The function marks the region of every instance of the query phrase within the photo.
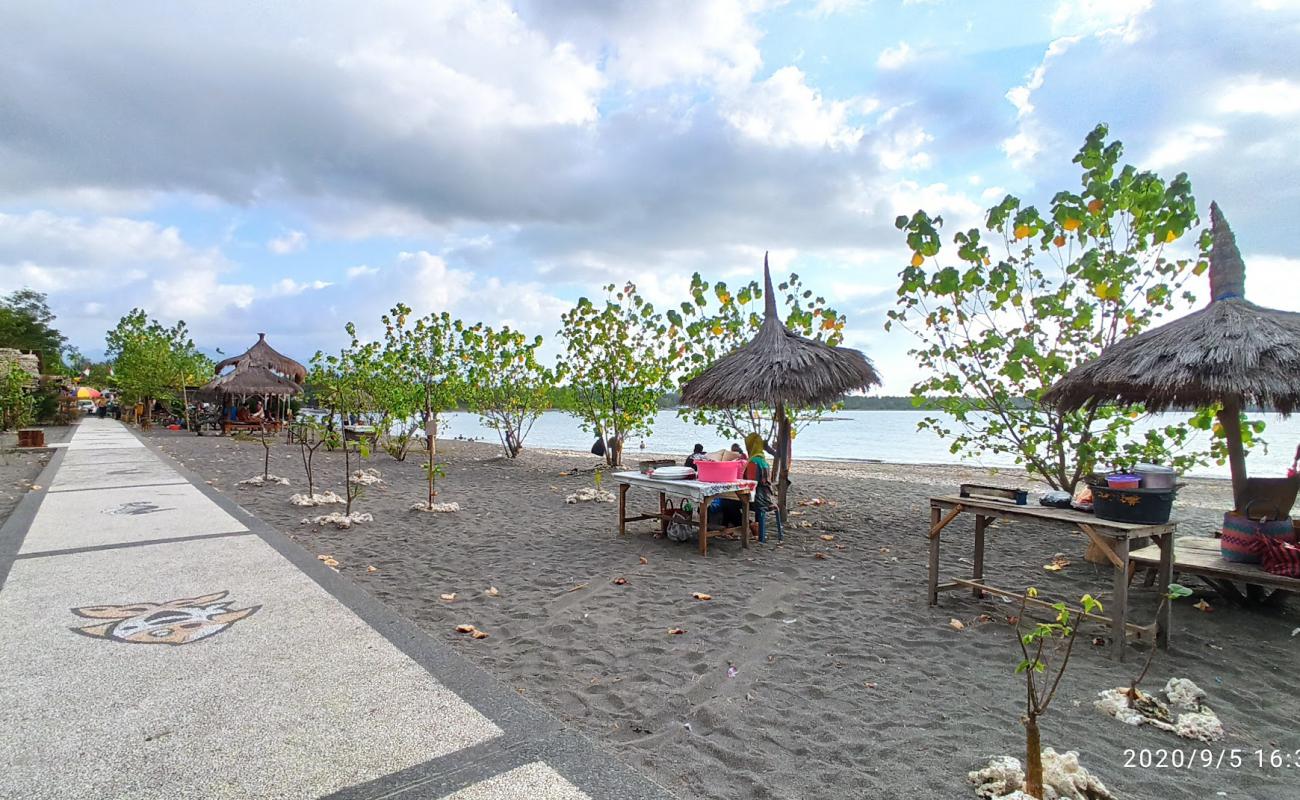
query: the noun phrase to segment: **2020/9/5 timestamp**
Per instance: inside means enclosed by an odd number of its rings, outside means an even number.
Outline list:
[[[1241,749],[1145,749],[1125,749],[1123,767],[1130,768],[1176,769],[1237,769],[1248,768],[1271,769],[1300,769],[1300,750],[1268,749],[1245,750]]]

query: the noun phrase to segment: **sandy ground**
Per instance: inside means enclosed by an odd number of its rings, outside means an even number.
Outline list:
[[[1023,684],[1012,672],[1020,657],[1006,604],[948,592],[935,609],[925,603],[927,497],[989,473],[961,468],[845,463],[799,464],[793,501],[824,498],[824,506],[798,506],[783,544],[741,549],[739,542],[713,541],[706,559],[692,546],[656,538],[651,523],[638,523],[626,538],[616,535],[616,509],[610,504],[565,505],[564,496],[592,483],[591,456],[533,451],[509,462],[491,445],[460,442],[439,443],[447,471],[438,500],[460,503],[459,513],[430,515],[407,510],[424,495],[419,454],[401,464],[382,454],[370,460],[386,479],[356,504],[376,521],[344,531],[299,524],[305,514],[285,499],[306,486],[297,447],[275,446],[271,472],[291,478],[293,486],[240,490],[236,482],[261,472],[260,444],[161,431],[150,434],[163,449],[315,554],[334,556],[342,574],[685,798],[973,798],[964,776],[991,755],[1022,753]],[[1146,770],[1126,767],[1126,750],[1206,747],[1151,730],[1125,727],[1092,708],[1097,691],[1125,684],[1140,669],[1141,657],[1116,665],[1093,640],[1106,632],[1088,626],[1044,728],[1044,745],[1080,750],[1082,761],[1123,798],[1181,797],[1300,798],[1300,769],[1259,768],[1254,750],[1299,751],[1297,683],[1300,607],[1294,600],[1280,611],[1238,610],[1206,593],[1214,612],[1196,611],[1186,599],[1175,607],[1174,651],[1157,654],[1146,688],[1159,689],[1170,676],[1189,677],[1206,689],[1230,736],[1209,748],[1250,752],[1240,769]],[[1074,599],[1086,591],[1107,600],[1112,573],[1082,561],[1083,537],[1026,524],[996,526],[989,534],[987,576],[996,585]],[[1199,481],[1182,494],[1175,513],[1189,535],[1211,531],[1225,482]],[[971,522],[963,519],[946,532],[945,571],[968,571]],[[340,454],[317,456],[318,486],[342,490]],[[1148,621],[1156,608],[1156,592],[1134,586],[1134,619]],[[491,635],[479,641],[452,632],[464,622]],[[1072,562],[1058,574],[1042,569],[1059,552]],[[1006,472],[993,477],[1006,486],[1025,482]],[[653,506],[654,496],[633,492],[637,505]]]
[[[17,436],[13,431],[0,434],[0,526],[6,520],[23,495],[32,490],[33,482],[48,463],[54,451],[50,449],[17,449]],[[64,426],[48,426],[43,428],[47,444],[65,441],[70,435],[71,428]]]

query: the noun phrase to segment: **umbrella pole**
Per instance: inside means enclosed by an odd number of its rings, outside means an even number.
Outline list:
[[[777,492],[778,512],[781,518],[786,517],[790,446],[790,424],[785,412],[784,405],[778,403],[775,410],[778,428],[777,443],[777,461],[778,467],[776,477],[778,484]]]
[[[1241,510],[1244,499],[1247,475],[1242,443],[1240,423],[1240,398],[1225,398],[1217,415],[1225,438],[1231,475],[1234,500],[1234,510]]]

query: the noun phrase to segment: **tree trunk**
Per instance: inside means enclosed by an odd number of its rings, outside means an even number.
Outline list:
[[[436,493],[434,469],[436,454],[437,416],[435,412],[426,415],[426,437],[427,461],[426,466],[427,488],[427,507],[431,511]]]
[[[345,434],[342,442],[344,455],[345,469],[345,515],[350,516],[353,497],[353,486],[351,481],[350,458],[349,449]]]
[[[1235,510],[1243,510],[1247,474],[1241,436],[1240,417],[1241,404],[1239,398],[1228,398],[1223,401],[1222,407],[1217,416],[1223,431],[1228,454],[1232,483]]]
[[[1036,715],[1027,715],[1024,721],[1026,732],[1026,757],[1025,792],[1035,798],[1043,799],[1043,777],[1042,756],[1039,730]]]

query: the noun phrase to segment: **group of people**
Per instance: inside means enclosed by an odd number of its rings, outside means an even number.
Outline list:
[[[782,526],[773,501],[771,479],[771,465],[767,458],[767,444],[759,433],[751,433],[744,439],[744,449],[737,443],[733,443],[730,448],[706,453],[702,444],[695,444],[692,453],[686,458],[685,465],[693,468],[698,461],[732,461],[745,460],[746,464],[742,475],[743,479],[756,482],[756,487],[750,505],[754,511],[757,524],[759,542],[766,542],[766,525],[768,513],[772,512],[776,519],[779,539],[783,538]],[[713,501],[709,512],[718,514],[723,525],[748,524],[743,518],[743,507],[739,500],[720,498]]]

